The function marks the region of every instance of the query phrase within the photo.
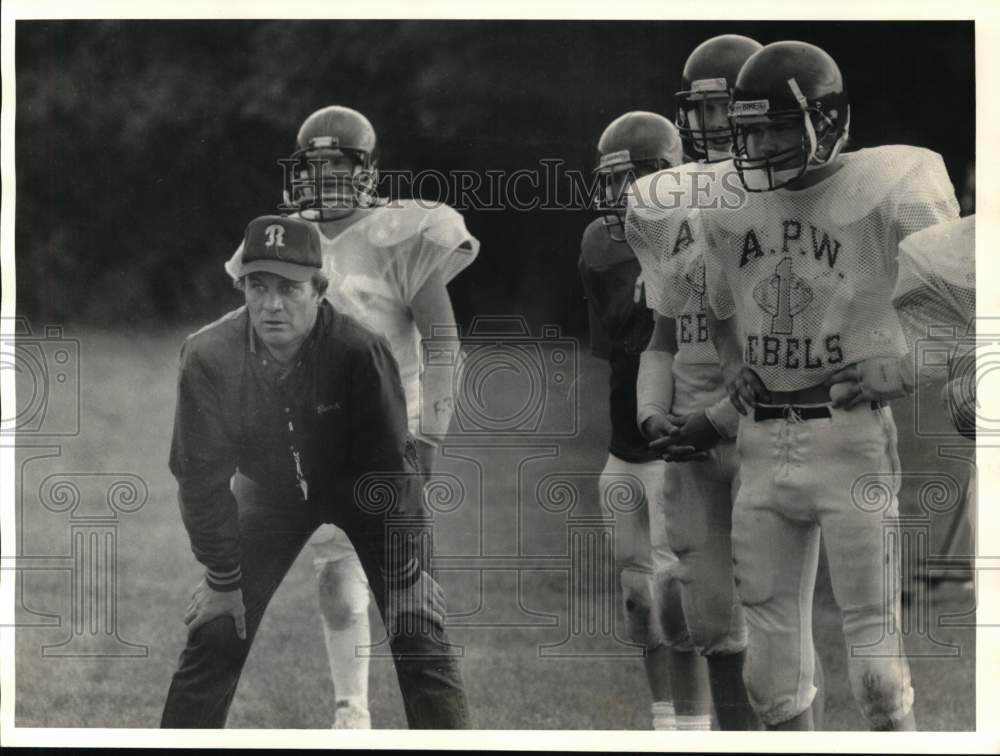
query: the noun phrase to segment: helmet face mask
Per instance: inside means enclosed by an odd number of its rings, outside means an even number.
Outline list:
[[[731,158],[731,132],[727,111],[730,100],[730,92],[723,79],[692,81],[692,89],[678,92],[677,124],[685,147],[685,154],[689,159],[705,163],[719,162]]]
[[[749,191],[771,191],[794,181],[806,173],[815,152],[815,138],[808,117],[797,111],[786,111],[765,116],[737,117],[732,118],[733,159],[745,188]]]
[[[299,213],[308,211],[323,218],[341,217],[358,208],[371,206],[377,198],[375,191],[377,184],[377,170],[362,151],[348,149],[310,148],[295,151],[289,161],[286,191],[288,205]]]
[[[667,161],[660,159],[650,159],[631,161],[626,150],[622,153],[613,153],[602,157],[599,165],[594,172],[594,189],[591,201],[592,208],[599,215],[606,230],[613,240],[619,242],[626,241],[624,230],[624,218],[627,208],[627,200],[631,185],[638,178],[669,166]]]

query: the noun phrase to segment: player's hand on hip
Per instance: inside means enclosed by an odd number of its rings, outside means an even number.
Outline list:
[[[731,402],[739,413],[745,415],[760,402],[768,402],[771,395],[757,374],[750,368],[740,364],[725,371],[724,381]]]
[[[668,414],[655,414],[645,419],[640,427],[640,431],[645,439],[650,442],[650,448],[652,448],[652,443],[662,438],[669,436],[677,427],[670,421]]]
[[[412,584],[404,588],[391,588],[388,592],[385,622],[387,628],[391,634],[398,635],[404,625],[406,616],[412,618],[421,624],[416,626],[428,632],[426,624],[443,626],[446,609],[446,604],[443,591],[434,579],[426,571],[421,571],[417,580]]]
[[[237,636],[242,640],[246,640],[247,635],[246,628],[245,610],[241,589],[230,591],[217,591],[211,588],[203,578],[195,588],[184,615],[183,622],[187,625],[189,634],[194,632],[198,627],[220,616],[232,616]]]
[[[886,401],[904,397],[912,393],[912,378],[908,377],[907,366],[907,358],[883,357],[873,357],[849,365],[828,377],[824,383],[829,388],[832,405],[836,408],[849,409],[866,402],[877,401]]]

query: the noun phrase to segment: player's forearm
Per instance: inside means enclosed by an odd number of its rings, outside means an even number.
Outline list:
[[[636,387],[637,407],[637,423],[641,429],[646,420],[657,415],[668,415],[672,407],[673,391],[673,362],[676,351],[675,327],[673,320],[657,313],[652,336],[646,350],[641,355]]]
[[[435,445],[444,441],[447,435],[454,409],[454,384],[455,370],[454,365],[444,365],[423,373],[420,388],[422,409],[418,437]]]
[[[418,436],[433,445],[443,441],[447,434],[454,408],[454,376],[460,344],[457,338],[457,326],[447,289],[439,274],[429,279],[414,298],[411,307],[415,323],[425,345],[424,354],[429,355],[434,349],[434,342],[444,339],[452,340],[456,359],[437,361],[432,370],[424,369],[420,381],[421,409]]]
[[[707,419],[723,439],[731,440],[736,437],[740,417],[727,394],[704,410]]]

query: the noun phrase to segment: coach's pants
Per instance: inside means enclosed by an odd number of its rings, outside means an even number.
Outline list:
[[[235,476],[233,488],[240,506],[242,589],[246,615],[247,640],[238,639],[232,617],[219,617],[205,624],[189,635],[169,690],[161,722],[164,728],[218,728],[223,727],[255,634],[270,599],[320,521],[315,511],[291,501],[277,500],[243,476]],[[449,729],[469,727],[467,705],[457,658],[446,640],[444,628],[437,624],[421,634],[420,623],[399,622],[401,629],[408,632],[389,638],[409,727]],[[386,561],[382,545],[373,548],[347,523],[341,524],[354,542],[383,618],[388,597],[381,569]],[[296,691],[277,691],[277,695],[294,695]]]
[[[679,562],[676,574],[682,586],[683,611],[694,647],[703,655],[731,655],[743,651],[747,644],[747,632],[743,612],[735,592],[731,536],[733,502],[738,486],[738,469],[734,442],[722,442],[710,451],[708,459],[702,462],[672,463],[667,466],[666,489],[666,530],[671,548]]]
[[[795,717],[809,707],[815,694],[813,679],[812,603],[822,529],[835,598],[841,610],[851,688],[864,717],[876,729],[903,718],[912,708],[913,694],[900,628],[899,556],[896,524],[899,471],[895,427],[889,407],[873,411],[867,403],[850,411],[832,409],[832,418],[803,420],[794,416],[757,422],[751,417],[741,419],[738,438],[741,484],[734,509],[733,540],[737,589],[746,613],[750,639],[743,673],[751,703],[764,723],[772,726]]]

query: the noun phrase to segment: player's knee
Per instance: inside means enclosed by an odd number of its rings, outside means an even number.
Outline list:
[[[892,728],[895,724],[906,716],[912,707],[913,694],[909,683],[893,670],[884,668],[880,669],[870,665],[864,665],[860,670],[852,670],[852,686],[863,716],[872,728],[879,730]]]
[[[739,600],[745,608],[754,607],[760,607],[771,603],[775,598],[775,591],[770,574],[763,570],[749,570],[739,563],[735,563],[734,578],[734,583]]]
[[[910,711],[913,696],[908,665],[902,645],[900,628],[896,626],[895,631],[887,634],[886,630],[895,616],[891,606],[875,604],[863,606],[848,607],[843,610],[843,630],[849,653],[848,669],[852,690],[864,717],[874,729],[885,729],[904,717]],[[850,653],[853,649],[864,647],[870,656],[861,656]]]
[[[702,655],[709,656],[727,656],[739,653],[745,650],[747,643],[746,633],[721,621],[709,621],[695,626],[691,627],[692,641]]]
[[[720,601],[715,605],[709,605],[703,616],[697,618],[696,622],[690,622],[690,630],[694,644],[702,655],[711,656],[727,656],[739,653],[746,649],[748,641],[746,624],[739,604],[733,604],[727,607]]]
[[[342,630],[360,622],[368,615],[369,594],[362,572],[359,576],[360,566],[353,559],[325,563],[319,573],[318,582],[318,593],[320,609],[323,619],[331,629]]]
[[[662,644],[662,639],[656,626],[649,578],[648,574],[626,567],[620,573],[626,630],[629,639],[648,648],[654,648]]]
[[[681,596],[681,585],[679,579],[680,567],[676,562],[666,569],[655,569],[652,579],[653,608],[657,613],[655,626],[661,641],[675,651],[682,652],[690,652],[694,650],[694,645],[690,634]]]
[[[221,616],[213,619],[200,626],[194,633],[192,640],[210,658],[216,663],[225,664],[241,664],[249,652],[249,642],[238,637],[236,631],[234,619],[230,616]]]

